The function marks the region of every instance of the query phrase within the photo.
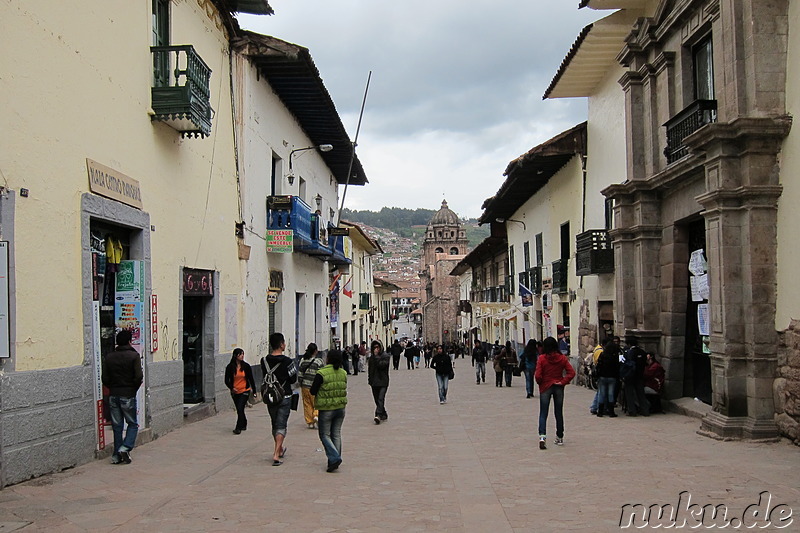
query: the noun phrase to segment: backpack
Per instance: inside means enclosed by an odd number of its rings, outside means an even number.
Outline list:
[[[629,351],[626,355],[624,362],[620,366],[619,375],[621,379],[633,379],[635,375],[636,366],[635,361],[634,354]]]
[[[280,363],[274,368],[270,367],[264,358],[264,365],[267,370],[265,373],[261,386],[261,394],[263,403],[270,407],[278,406],[283,400],[284,396],[284,392],[282,387],[275,376],[274,372],[280,364]]]

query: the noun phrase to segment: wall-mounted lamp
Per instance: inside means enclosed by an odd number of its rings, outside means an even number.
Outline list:
[[[318,208],[321,208],[323,197],[319,194],[318,193],[315,197],[315,202]]]
[[[511,219],[500,218],[496,218],[495,221],[498,223],[512,222],[516,222],[522,224],[525,231],[527,231],[526,225],[524,221]]]
[[[289,169],[287,177],[290,186],[293,184],[295,177],[293,174],[292,165],[292,156],[297,152],[309,150],[317,149],[322,152],[328,152],[333,150],[333,145],[329,144],[320,144],[322,145],[317,145],[303,148],[295,149],[290,152],[289,159]]]

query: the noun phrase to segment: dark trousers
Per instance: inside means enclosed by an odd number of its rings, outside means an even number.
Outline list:
[[[237,412],[237,421],[235,429],[240,430],[245,430],[247,427],[247,419],[245,413],[249,392],[238,394],[231,393],[232,398]]]
[[[509,387],[511,386],[514,366],[507,366],[504,370],[506,386]]]
[[[374,400],[376,407],[375,412],[375,416],[383,420],[388,419],[388,414],[385,408],[385,398],[388,388],[387,386],[372,386],[372,391]]]
[[[392,356],[393,366],[393,367],[395,370],[399,369],[400,356],[398,355],[396,356]]]
[[[495,372],[496,378],[496,386],[500,387],[502,386],[503,376],[503,371],[499,371],[501,372]]]
[[[357,354],[352,356],[352,369],[353,375],[358,375],[359,369],[359,362],[360,356]]]
[[[407,357],[407,369],[413,369],[414,367],[413,357]]]
[[[645,396],[643,383],[639,381],[625,380],[624,389],[626,404],[626,410],[629,415],[633,415],[640,414],[644,416],[648,416],[650,412],[649,408],[649,404]]]

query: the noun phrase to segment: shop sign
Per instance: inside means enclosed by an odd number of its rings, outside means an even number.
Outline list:
[[[331,237],[348,236],[349,236],[349,228],[344,228],[337,227],[333,228],[329,228],[328,232]]]
[[[89,181],[90,191],[96,194],[110,198],[139,209],[143,208],[140,185],[138,181],[111,168],[87,158],[86,161]]]
[[[158,351],[158,314],[157,295],[153,294],[151,297],[151,352],[155,352]]]
[[[183,294],[186,296],[213,296],[213,274],[211,270],[183,269]]]
[[[293,230],[267,230],[266,251],[274,253],[293,253]]]

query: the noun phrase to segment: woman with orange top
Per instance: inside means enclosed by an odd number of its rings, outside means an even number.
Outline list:
[[[230,389],[232,398],[237,410],[237,422],[233,433],[238,435],[243,431],[247,429],[247,419],[245,415],[245,409],[251,390],[254,394],[256,390],[251,366],[244,361],[244,350],[236,347],[233,351],[230,363],[226,366],[224,382],[226,386]]]

